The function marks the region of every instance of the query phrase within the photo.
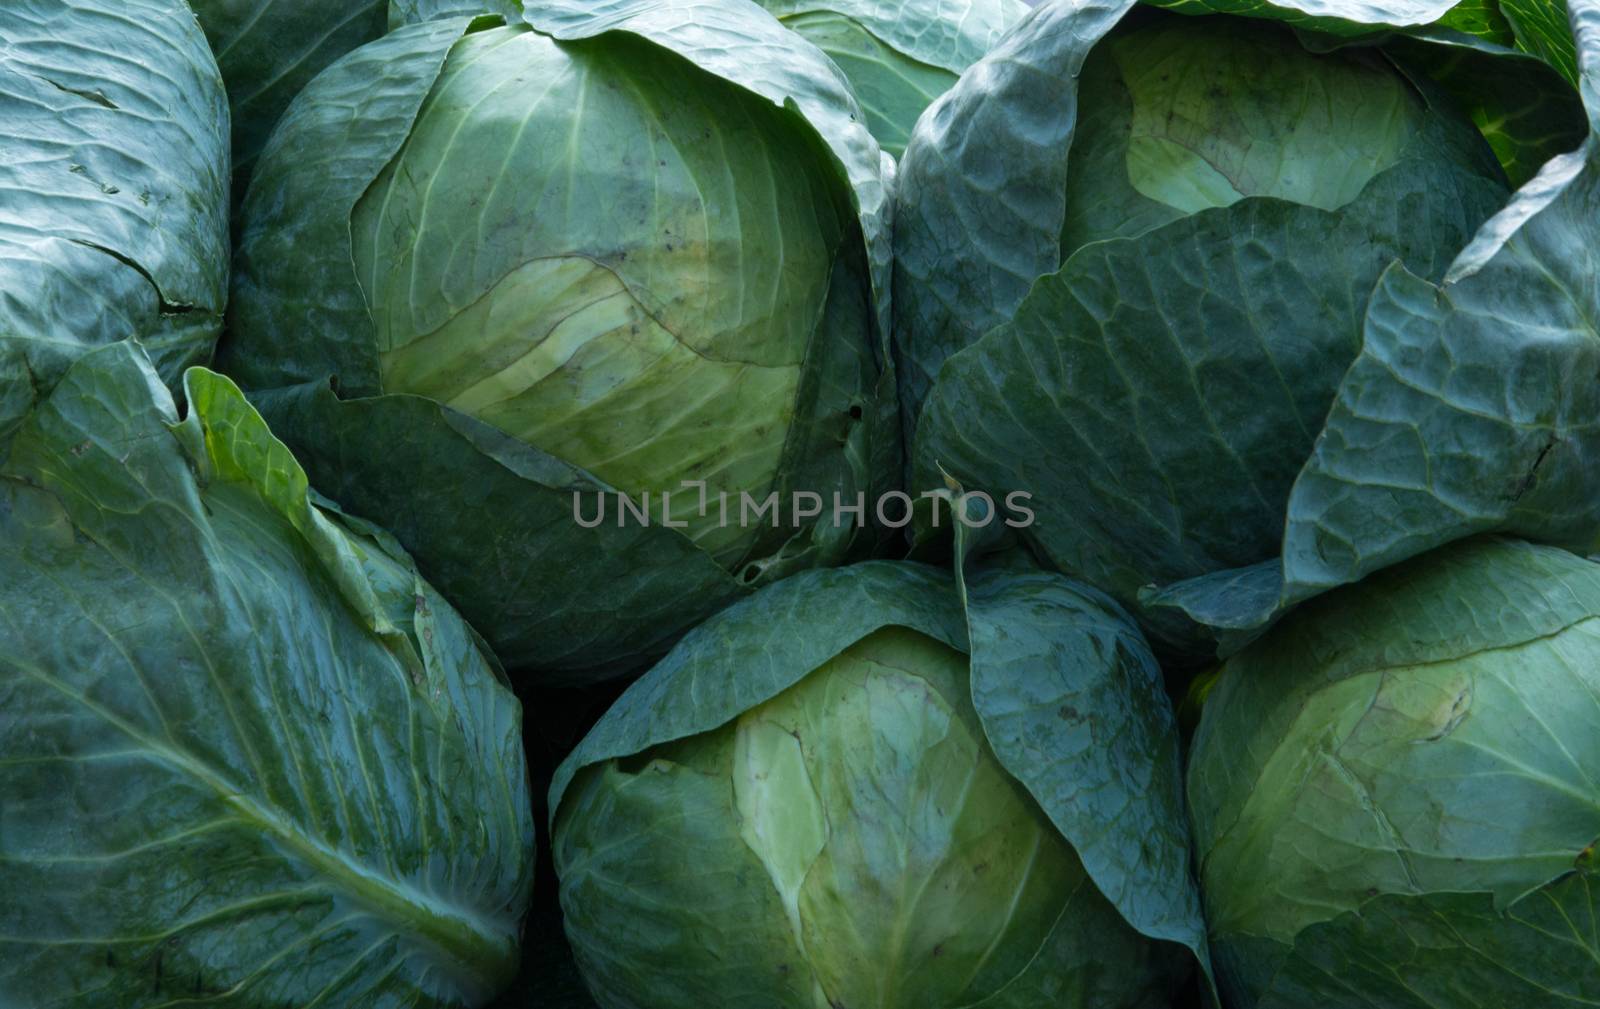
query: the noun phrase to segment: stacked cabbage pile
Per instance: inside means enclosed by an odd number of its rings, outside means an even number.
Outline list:
[[[1562,1009],[1600,999],[1600,385],[1600,0],[1274,0],[907,0],[9,0],[0,7],[0,1007],[775,1009]]]

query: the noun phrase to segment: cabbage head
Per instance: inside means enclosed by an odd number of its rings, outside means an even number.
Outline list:
[[[11,433],[77,359],[97,347],[128,339],[139,340],[162,379],[175,388],[188,365],[209,362],[221,330],[228,289],[229,113],[220,72],[193,14],[183,0],[19,0],[0,4],[0,460]]]
[[[1311,601],[1227,663],[1207,699],[1191,755],[1188,791],[1212,946],[1225,992],[1239,1009],[1471,1006],[1540,1009],[1588,1005],[1600,994],[1593,923],[1600,908],[1592,847],[1600,834],[1600,703],[1600,565],[1559,549],[1486,537],[1448,546]]]
[[[732,597],[805,566],[836,563],[873,535],[856,522],[794,516],[793,490],[854,501],[896,470],[897,450],[885,332],[882,160],[846,87],[820,54],[744,3],[674,1],[595,13],[586,4],[549,3],[516,17],[439,18],[408,25],[339,62],[300,96],[264,154],[246,207],[226,369],[241,377],[331,497],[390,528],[513,666],[576,681],[636,666]],[[741,522],[744,503],[779,500],[782,516]],[[651,523],[624,518],[616,493],[647,503]]]
[[[698,628],[618,701],[557,773],[551,791],[553,851],[568,936],[591,990],[603,1008],[697,1009],[709,1005],[947,1009],[966,1006],[1161,1009],[1205,954],[1181,808],[1175,735],[1157,667],[1137,630],[1107,598],[1049,573],[991,573],[972,583],[965,602],[948,574],[914,564],[872,562],[844,569],[802,573],[737,604]]]
[[[138,343],[124,341],[84,354],[20,427],[0,471],[0,929],[0,1005],[135,1009],[211,1003],[246,1009],[314,1006],[464,1009],[484,1005],[517,972],[520,929],[533,879],[534,828],[518,702],[486,647],[385,533],[328,505],[231,381],[200,367],[186,372],[184,416]]]
[[[900,166],[895,227],[896,339],[913,493],[940,487],[948,477],[997,499],[1029,491],[1026,541],[1051,567],[1101,588],[1135,611],[1164,657],[1180,665],[1235,650],[1299,601],[1454,539],[1497,530],[1580,550],[1600,537],[1600,407],[1600,296],[1592,282],[1600,233],[1590,116],[1565,69],[1523,48],[1464,32],[1441,3],[1182,3],[1180,13],[1117,1],[1047,4],[1025,20],[922,117]],[[1581,53],[1600,53],[1582,2],[1570,18]]]

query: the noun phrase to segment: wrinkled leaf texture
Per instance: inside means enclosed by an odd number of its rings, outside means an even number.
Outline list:
[[[1453,539],[1496,530],[1583,549],[1600,533],[1600,343],[1592,150],[1576,96],[1536,58],[1433,25],[1438,5],[1211,6],[1351,35],[1386,29],[1397,60],[1437,72],[1441,86],[1498,125],[1486,135],[1506,169],[1533,176],[1449,264],[1372,265],[1373,288],[1348,291],[1359,352],[1336,386],[1311,396],[1297,375],[1233,375],[1227,340],[1301,324],[1326,307],[1301,289],[1309,281],[1269,252],[1296,228],[1336,229],[1308,210],[1250,198],[1135,238],[1090,245],[1059,263],[1066,152],[1076,128],[1074,80],[1087,54],[1129,9],[1126,3],[1059,3],[1039,9],[923,116],[901,169],[896,232],[897,345],[917,486],[932,484],[940,466],[970,487],[1001,494],[1020,487],[1034,488],[1042,521],[1029,534],[1044,557],[1139,607],[1144,624],[1177,651],[1212,651],[1193,636],[1198,625],[1224,654],[1244,644],[1297,602]],[[1254,488],[1233,471],[1260,472],[1262,459],[1231,459],[1230,431],[1244,431],[1268,422],[1281,483]],[[1281,380],[1284,408],[1261,422],[1238,412]],[[1249,524],[1280,549],[1256,561],[1230,544],[1247,537]],[[1149,459],[1131,485],[1105,459]],[[1582,5],[1572,9],[1577,38],[1587,41]],[[1531,87],[1504,88],[1489,67]],[[1453,217],[1443,204],[1429,218],[1447,228]],[[1148,339],[1170,329],[1184,339]]]
[[[534,836],[518,704],[482,643],[383,532],[318,503],[299,467],[229,380],[197,368],[185,377],[189,414],[183,421],[142,350],[123,342],[86,354],[20,430],[0,483],[0,847],[0,1005],[132,1009],[203,1000],[234,1006],[480,1006],[516,970],[519,923],[529,897]]]
[[[186,365],[208,361],[220,331],[228,284],[228,108],[217,67],[188,6],[179,0],[17,0],[0,5],[0,345],[0,459],[9,433],[77,358],[94,347],[130,338],[141,341],[163,379],[174,386]]]

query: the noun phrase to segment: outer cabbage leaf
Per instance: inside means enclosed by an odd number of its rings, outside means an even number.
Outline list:
[[[343,401],[324,383],[256,396],[264,412],[289,430],[362,432],[335,438],[292,441],[310,469],[323,475],[325,492],[351,504],[402,502],[387,509],[385,521],[396,536],[430,559],[429,579],[453,587],[453,601],[465,612],[489,616],[507,654],[581,679],[598,665],[602,672],[633,666],[665,650],[693,617],[713,611],[738,595],[731,575],[682,535],[664,536],[659,526],[617,525],[614,510],[604,527],[585,529],[574,522],[574,495],[581,495],[587,515],[596,494],[610,489],[582,471],[528,447],[493,428],[418,396],[382,396]],[[459,507],[463,494],[478,508],[503,518],[488,524],[439,525],[433,517]],[[809,554],[774,560],[773,576],[809,559]]]
[[[7,436],[36,400],[47,394],[69,364],[92,347],[130,338],[141,340],[163,379],[173,384],[187,365],[208,360],[221,327],[227,289],[228,110],[217,67],[187,5],[176,0],[83,0],[69,4],[44,0],[18,0],[0,6],[0,290],[0,458]]]
[[[291,100],[322,70],[347,52],[385,33],[386,0],[322,0],[309,4],[295,0],[190,0],[194,12],[209,39],[227,87],[232,112],[233,206],[242,202],[256,158]]]
[[[1104,588],[1130,606],[1144,587],[1252,564],[1274,552],[1283,529],[1283,503],[1313,446],[1343,371],[1358,353],[1361,321],[1372,286],[1397,256],[1438,278],[1462,245],[1504,192],[1466,172],[1440,177],[1403,164],[1370,183],[1359,204],[1333,212],[1272,199],[1251,199],[1189,216],[1137,237],[1089,244],[1038,283],[1011,319],[947,361],[919,419],[913,475],[916,487],[936,485],[935,465],[998,496],[1027,488],[1036,519],[1025,533],[1053,566]],[[1181,640],[1182,631],[1156,619],[1166,636]],[[1327,256],[1329,246],[1349,251],[1346,257]]]
[[[1322,433],[1289,498],[1281,565],[1265,564],[1244,577],[1251,589],[1241,594],[1239,574],[1226,572],[1181,583],[1148,597],[1221,630],[1224,647],[1234,647],[1306,598],[1442,544],[1475,533],[1500,531],[1586,550],[1596,542],[1600,493],[1600,358],[1600,268],[1593,251],[1600,242],[1600,138],[1593,134],[1581,149],[1553,159],[1477,235],[1438,285],[1424,281],[1398,265],[1386,272],[1367,307],[1362,352],[1345,376]],[[1586,56],[1584,96],[1593,126],[1599,114],[1592,82],[1600,71],[1600,8],[1588,0],[1572,5],[1574,31]]]
[[[1389,895],[1377,898],[1329,923],[1309,928],[1259,1004],[1264,1009],[1299,1009],[1310,1004],[1333,1009],[1367,1009],[1375,1004],[1403,1009],[1575,1009],[1600,1000],[1600,985],[1593,971],[1574,971],[1569,960],[1551,956],[1552,949],[1582,950],[1590,958],[1600,957],[1600,944],[1591,925],[1600,914],[1600,897],[1592,871],[1581,867],[1524,898],[1501,914],[1486,894]]]
[[[842,70],[860,99],[870,129],[888,154],[900,157],[919,114],[1029,11],[1021,0],[920,0],[891,4],[875,0],[760,0],[783,23],[818,45]]]
[[[1043,5],[925,112],[910,140],[897,177],[894,241],[895,339],[903,411],[912,424],[944,360],[1011,316],[1038,278],[1060,267],[1060,226],[1065,214],[1067,158],[1077,121],[1077,78],[1090,50],[1133,6],[1132,0],[1076,0]]]
[[[1014,574],[993,572],[965,583],[973,697],[990,742],[1003,764],[1026,785],[1079,854],[1092,880],[1141,934],[1183,945],[1210,970],[1197,889],[1192,882],[1175,719],[1163,689],[1162,675],[1139,630],[1107,596],[1048,573]]]
[[[1470,115],[1495,152],[1512,183],[1519,186],[1528,182],[1549,159],[1580,147],[1589,132],[1581,101],[1557,70],[1541,60],[1441,26],[1430,26],[1388,38],[1384,48],[1408,65],[1421,68],[1427,76],[1445,88]]]
[[[905,54],[920,63],[950,71],[956,76],[983,56],[1029,9],[1023,2],[997,3],[974,0],[918,0],[903,4],[891,4],[876,0],[762,0],[762,4],[784,22],[799,15],[829,12],[847,17],[897,52]]]
[[[435,19],[486,14],[498,16],[509,20],[517,17],[523,8],[520,0],[389,0],[389,27],[391,31],[409,25]]]
[[[1564,0],[1501,0],[1499,8],[1511,27],[1517,47],[1538,57],[1574,84],[1578,83],[1578,64],[1575,39],[1568,27],[1568,10]]]
[[[183,421],[142,351],[125,342],[86,354],[23,425],[0,475],[0,564],[8,574],[0,602],[0,865],[0,1004],[121,1009],[224,997],[231,1006],[481,1006],[516,970],[519,921],[528,901],[534,836],[517,703],[481,642],[384,533],[317,502],[300,468],[230,381],[198,368],[185,377],[189,414]]]
[[[1376,2],[1361,0],[1288,0],[1281,2],[1266,0],[1163,0],[1157,5],[1186,14],[1225,14],[1274,19],[1301,28],[1339,35],[1366,35],[1387,27],[1399,28],[1431,25],[1446,18],[1455,5],[1454,0],[1380,0]]]
[[[887,4],[874,0],[757,0],[787,26],[822,49],[849,80],[863,109],[869,129],[887,153],[899,158],[918,115],[1030,9],[1020,0],[912,0],[908,3]],[[514,20],[525,7],[519,0],[390,0],[391,28],[443,17],[491,12]]]
[[[294,101],[265,150],[244,210],[230,310],[233,336],[220,347],[219,362],[248,389],[323,381],[336,374],[341,390],[366,395],[378,388],[378,364],[372,347],[370,314],[355,274],[349,246],[350,212],[361,195],[399,149],[452,44],[467,29],[467,18],[436,21],[393,33],[348,55],[319,77]],[[283,275],[296,260],[303,266],[291,285]],[[268,311],[268,298],[293,298],[277,311]],[[270,340],[272,353],[252,344]],[[278,311],[295,322],[278,322]]]
[[[1536,57],[1570,82],[1576,82],[1574,47],[1563,0],[1436,0],[1370,3],[1348,0],[1298,0],[1276,3],[1265,0],[1155,0],[1155,5],[1189,14],[1223,13],[1274,19],[1299,27],[1336,35],[1362,36],[1391,27],[1424,37],[1436,37],[1439,30],[1465,33],[1498,46],[1513,47]],[[1473,86],[1487,93],[1507,90],[1491,81],[1476,81]]]

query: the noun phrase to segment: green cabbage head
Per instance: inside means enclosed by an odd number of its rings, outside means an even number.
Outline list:
[[[999,603],[974,620],[996,620],[1009,637],[998,651],[969,649],[950,579],[914,565],[877,564],[797,576],[733,608],[696,632],[617,704],[558,775],[552,794],[554,855],[568,935],[587,981],[602,1006],[695,1009],[709,1005],[942,1009],[970,1006],[1159,1009],[1195,961],[1183,948],[1190,884],[1177,799],[1166,787],[1177,772],[1168,710],[1142,640],[1109,603],[1054,576],[1029,575],[984,586],[983,599]],[[1104,830],[1123,865],[1109,873],[1093,834]],[[814,648],[796,643],[799,618],[821,622]],[[1027,659],[1002,654],[1011,642],[1026,642]]]
[[[1525,53],[1446,37],[1381,34],[1418,11],[1392,4],[1207,4],[1204,17],[1100,1],[1044,5],[1022,22],[921,117],[900,166],[895,223],[895,333],[914,492],[940,488],[949,477],[998,499],[1027,490],[1034,519],[1024,534],[1047,563],[1134,608],[1165,659],[1197,663],[1230,652],[1301,600],[1457,538],[1494,530],[1579,548],[1600,532],[1600,442],[1588,420],[1600,406],[1600,388],[1580,377],[1600,366],[1590,259],[1595,196],[1577,171],[1586,125],[1579,93],[1551,67]]]
[[[1309,603],[1228,663],[1207,699],[1191,756],[1188,789],[1213,950],[1226,994],[1239,1009],[1379,1006],[1579,1006],[1600,995],[1593,924],[1600,905],[1591,856],[1600,822],[1600,565],[1563,551],[1506,539],[1477,539],[1446,547]]]
[[[748,4],[675,2],[601,13],[559,2],[505,18],[442,17],[410,24],[340,61],[302,94],[265,151],[247,204],[226,367],[260,391],[276,423],[338,501],[387,523],[514,666],[561,670],[570,679],[637,664],[734,594],[804,566],[838,562],[857,538],[858,525],[796,516],[792,490],[854,498],[894,464],[885,335],[873,262],[884,263],[881,159],[846,88],[820,54]],[[743,521],[747,501],[759,506],[776,494],[782,514]],[[639,509],[626,520],[617,492]]]
[[[563,45],[521,24],[467,35],[454,45],[404,144],[356,205],[352,218],[355,268],[373,312],[381,386],[385,392],[424,396],[488,423],[633,495],[677,489],[684,480],[705,481],[708,494],[765,492],[777,482],[808,349],[826,314],[834,266],[854,215],[820,148],[782,112],[755,96],[727,86],[721,102],[682,100],[706,84],[704,72],[641,41],[592,50]],[[746,554],[760,529],[720,523],[717,509],[700,512],[698,493],[682,493],[677,507],[688,537],[730,567]],[[865,300],[857,289],[856,337],[866,342]]]

